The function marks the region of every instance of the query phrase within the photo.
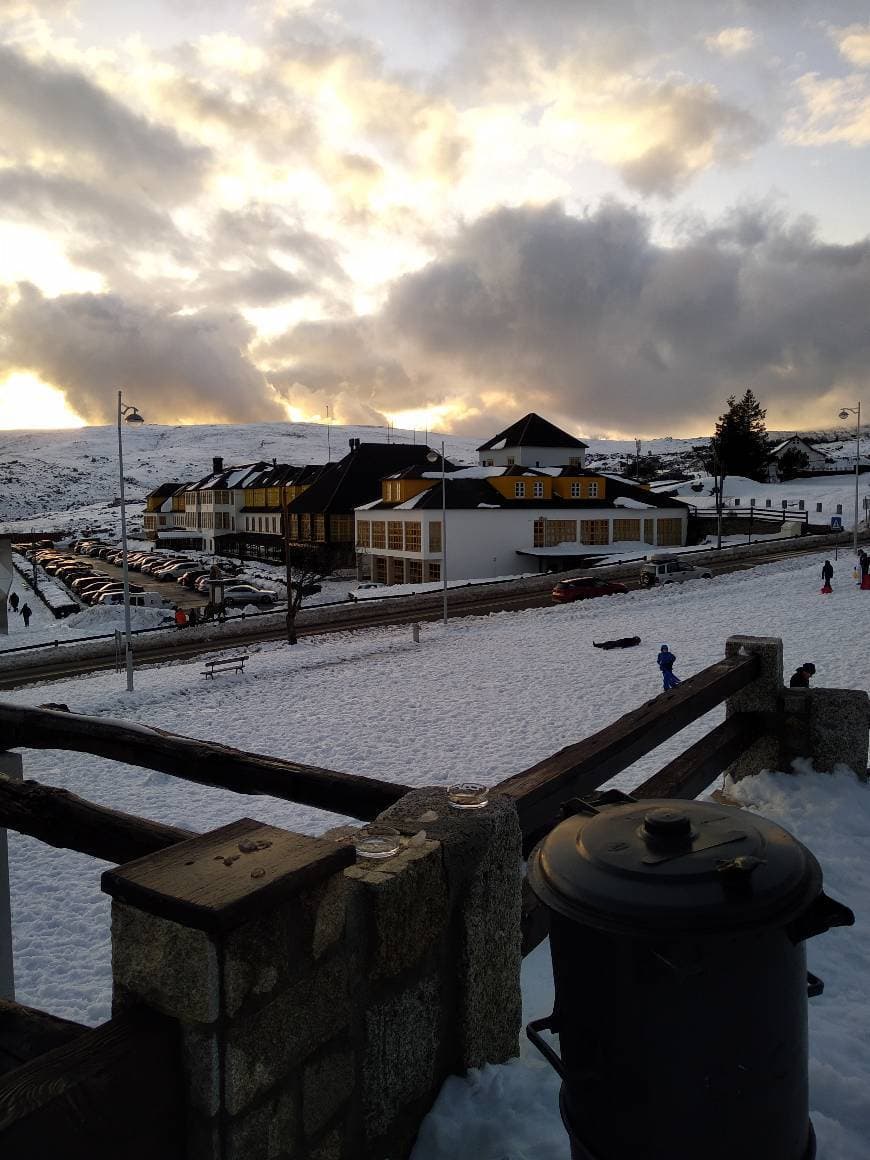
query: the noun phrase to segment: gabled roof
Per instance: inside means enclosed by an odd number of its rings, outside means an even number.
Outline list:
[[[163,498],[175,494],[180,488],[178,481],[161,483],[146,495],[146,501],[150,499]]]
[[[337,463],[327,465],[318,477],[304,493],[289,504],[287,509],[292,513],[351,513],[355,507],[379,497],[381,493],[381,479],[411,466],[426,464],[430,447],[418,444],[360,443]]]
[[[795,434],[773,447],[769,453],[770,457],[774,457],[791,445],[800,444],[809,451],[815,454],[822,454],[805,439],[801,436]]]
[[[476,449],[480,451],[495,450],[525,446],[542,447],[587,448],[587,444],[564,431],[535,413],[529,413]]]
[[[259,461],[255,463],[227,467],[217,473],[211,473],[200,480],[187,490],[195,491],[220,490],[230,490],[250,485],[246,482],[272,465],[264,461]]]

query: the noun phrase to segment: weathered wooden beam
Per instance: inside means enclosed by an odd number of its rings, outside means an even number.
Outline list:
[[[155,1160],[182,1160],[185,1132],[177,1025],[153,1012],[128,1011],[95,1029],[87,1028],[73,1040],[30,1061],[0,1080],[0,1153],[4,1160],[34,1160],[38,1157],[63,1156],[67,1160]]]
[[[666,798],[693,799],[705,790],[726,768],[761,736],[776,728],[768,713],[738,713],[728,718],[693,745],[632,791],[632,795],[638,798]]]
[[[0,826],[31,836],[59,848],[71,849],[115,863],[125,863],[195,836],[193,832],[104,807],[76,795],[65,789],[47,786],[31,780],[18,781],[0,774]]]
[[[409,792],[405,785],[264,756],[126,721],[0,703],[0,749],[28,748],[69,750],[85,752],[133,765],[161,771],[194,782],[247,794],[264,794],[368,821]]]
[[[46,1012],[21,1005],[11,1001],[0,1000],[0,1076],[5,1075],[46,1052],[69,1042],[88,1030],[87,1026],[54,1016]]]
[[[524,835],[539,832],[557,817],[560,803],[569,797],[589,793],[754,680],[759,669],[756,656],[737,656],[722,660],[686,680],[673,691],[659,696],[621,717],[618,721],[580,742],[565,748],[528,769],[502,782],[495,789],[516,799],[519,818]]]

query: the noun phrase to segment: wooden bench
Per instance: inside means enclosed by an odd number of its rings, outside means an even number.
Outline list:
[[[207,678],[213,678],[216,673],[232,671],[239,672],[244,672],[245,663],[248,658],[247,655],[208,661],[205,662],[205,668],[201,674]]]

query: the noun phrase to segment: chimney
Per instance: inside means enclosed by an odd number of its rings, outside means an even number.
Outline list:
[[[214,456],[213,459],[213,474],[221,474],[223,471],[223,458],[220,456]]]

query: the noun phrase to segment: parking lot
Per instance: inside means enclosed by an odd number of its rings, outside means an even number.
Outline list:
[[[149,575],[130,569],[129,574],[130,584],[158,594],[173,605],[188,609],[195,606],[199,608],[204,607],[207,602],[207,597],[201,593],[184,587],[174,582],[159,581]],[[70,551],[64,553],[80,561],[85,565],[91,566],[97,575],[105,574],[108,580],[123,580],[123,569],[99,558],[85,556]]]

